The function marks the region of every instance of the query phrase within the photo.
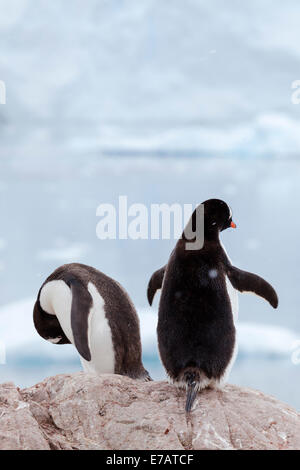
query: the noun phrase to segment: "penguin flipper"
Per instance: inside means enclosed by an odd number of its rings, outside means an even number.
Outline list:
[[[278,308],[278,297],[276,292],[272,286],[269,283],[259,276],[255,274],[241,270],[231,265],[227,270],[227,274],[230,281],[233,287],[241,292],[251,292],[263,298],[268,301],[273,308]]]
[[[76,279],[72,279],[70,283],[69,283],[72,295],[71,318],[71,324],[75,345],[80,355],[87,361],[91,361],[91,354],[88,339],[88,317],[93,303],[92,296],[84,285]]]
[[[152,277],[151,277],[148,285],[147,294],[148,301],[151,307],[156,291],[160,289],[161,289],[165,272],[166,268],[166,266],[164,266],[164,267],[160,269],[153,273]]]

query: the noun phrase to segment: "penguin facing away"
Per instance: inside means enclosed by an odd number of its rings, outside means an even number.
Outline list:
[[[139,320],[134,306],[126,292],[119,283],[94,268],[81,264],[73,263],[59,267],[49,276],[40,289],[33,313],[34,325],[40,336],[49,341],[56,344],[65,344],[72,343],[78,351],[83,368],[87,372],[99,374],[104,373],[113,373],[147,381],[152,379],[144,368],[142,362],[142,352],[140,336]]]
[[[237,354],[235,322],[238,312],[237,291],[254,293],[268,301],[274,309],[278,307],[278,297],[272,286],[259,276],[239,269],[233,266],[219,238],[219,233],[230,227],[235,228],[231,210],[225,202],[217,199],[204,201],[204,243],[200,250],[186,250],[186,228],[171,254],[167,265],[155,272],[149,281],[147,295],[151,306],[157,289],[162,289],[159,307],[157,331],[160,356],[170,380],[176,385],[187,390],[186,413],[190,412],[198,391],[207,388],[221,388],[226,381]],[[195,229],[197,208],[188,223]]]

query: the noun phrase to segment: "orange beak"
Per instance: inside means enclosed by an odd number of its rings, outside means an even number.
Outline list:
[[[232,221],[231,223],[231,227],[234,228],[236,228],[237,227],[235,223]]]

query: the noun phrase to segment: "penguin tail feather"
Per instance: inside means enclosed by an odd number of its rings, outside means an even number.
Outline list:
[[[185,370],[183,374],[183,379],[187,386],[187,392],[185,410],[188,415],[191,411],[192,407],[198,392],[200,381],[200,372],[198,369],[190,367]]]
[[[197,394],[197,391],[196,384],[194,381],[192,384],[188,385],[187,392],[186,402],[185,409],[186,413],[190,413],[195,399]]]

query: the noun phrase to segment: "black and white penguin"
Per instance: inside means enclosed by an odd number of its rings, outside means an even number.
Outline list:
[[[139,320],[135,308],[128,295],[119,283],[94,268],[81,264],[74,263],[62,266],[57,269],[49,276],[40,289],[33,314],[35,328],[41,337],[55,344],[63,344],[72,343],[78,351],[83,368],[86,372],[97,373],[113,373],[128,376],[135,379],[151,380],[142,363],[142,352],[140,336]]]
[[[198,391],[207,387],[220,388],[225,383],[237,353],[235,322],[238,311],[237,292],[251,292],[267,300],[276,309],[278,305],[278,297],[272,286],[259,276],[240,270],[232,265],[219,238],[220,232],[230,227],[235,228],[230,207],[223,201],[216,199],[204,201],[204,216],[202,222],[204,241],[202,248],[194,250],[187,249],[187,227],[172,252],[167,265],[153,274],[148,285],[148,299],[151,306],[156,291],[162,287],[160,302],[157,331],[160,356],[170,380],[178,386],[187,389],[186,412],[190,412]],[[196,230],[196,208],[188,224],[189,228]]]

